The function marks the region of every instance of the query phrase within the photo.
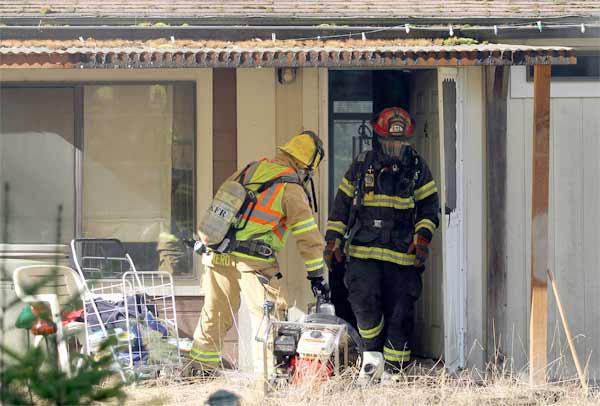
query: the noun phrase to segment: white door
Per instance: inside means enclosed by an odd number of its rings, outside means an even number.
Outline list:
[[[430,251],[430,255],[423,278],[423,292],[421,298],[417,303],[414,342],[414,353],[418,356],[439,359],[444,357],[443,302],[442,288],[443,284],[443,254],[442,233],[438,231],[435,235]],[[411,114],[414,118],[416,123],[415,134],[416,149],[426,161],[440,190],[442,180],[441,176],[442,168],[440,156],[439,118],[438,97],[437,70],[418,70],[413,73],[411,101]]]
[[[461,120],[462,114],[462,96],[460,76],[456,68],[443,68],[438,70],[440,118],[442,123],[440,148],[444,169],[442,176],[444,188],[439,190],[443,213],[441,227],[443,236],[445,269],[444,274],[444,354],[446,369],[454,371],[465,366],[465,351],[466,287],[463,200],[463,162]]]

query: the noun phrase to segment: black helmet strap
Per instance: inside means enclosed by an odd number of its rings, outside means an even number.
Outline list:
[[[315,151],[312,158],[310,163],[307,168],[303,183],[310,181],[311,189],[311,196],[309,196],[309,202],[316,213],[318,212],[318,208],[314,183],[313,176],[314,166],[316,162],[321,162],[324,156],[324,151],[323,144],[321,140],[314,132],[309,130],[306,130],[301,133],[306,134],[311,137],[315,145]]]

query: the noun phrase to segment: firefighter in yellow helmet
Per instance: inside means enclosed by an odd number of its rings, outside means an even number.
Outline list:
[[[263,315],[263,305],[267,300],[275,304],[275,316],[287,307],[277,280],[281,277],[276,255],[284,246],[290,231],[296,238],[296,244],[315,295],[328,296],[328,287],[323,278],[324,261],[323,257],[324,241],[318,229],[308,197],[307,186],[324,155],[321,141],[313,132],[304,131],[279,148],[273,159],[261,159],[248,165],[230,177],[252,191],[256,197],[254,206],[239,210],[243,213],[244,228],[235,229],[227,248],[222,250],[209,250],[203,254],[203,263],[206,267],[203,282],[205,301],[195,333],[191,356],[193,367],[211,370],[220,365],[223,348],[223,340],[233,324],[242,296],[250,311],[253,334],[252,342]],[[259,373],[262,366],[262,350],[253,350],[255,371]]]

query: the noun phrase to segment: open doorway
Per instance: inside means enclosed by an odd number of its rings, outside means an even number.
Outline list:
[[[393,70],[329,70],[329,186],[329,202],[332,203],[340,181],[355,156],[362,151],[371,148],[371,130],[370,121],[376,113],[387,107],[398,106],[408,110],[416,122],[414,147],[427,162],[440,191],[442,185],[440,150],[437,69],[407,70],[395,69]],[[444,358],[443,249],[441,230],[434,237],[427,269],[423,276],[423,292],[417,305],[413,352],[416,356],[438,359]],[[440,221],[444,220],[440,213]]]

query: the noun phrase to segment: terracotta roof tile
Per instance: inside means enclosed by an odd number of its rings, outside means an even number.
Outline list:
[[[78,41],[22,40],[5,40],[0,45],[0,67],[91,68],[161,68],[218,67],[280,67],[325,66],[329,67],[426,66],[500,65],[544,63],[565,64],[576,62],[572,49],[559,47],[542,47],[496,44],[462,44],[457,41],[420,39],[416,40],[397,39],[360,41],[356,40],[334,41],[251,41],[235,42],[179,40],[173,41],[163,40],[141,41],[115,40],[105,41],[88,39],[83,42]]]

